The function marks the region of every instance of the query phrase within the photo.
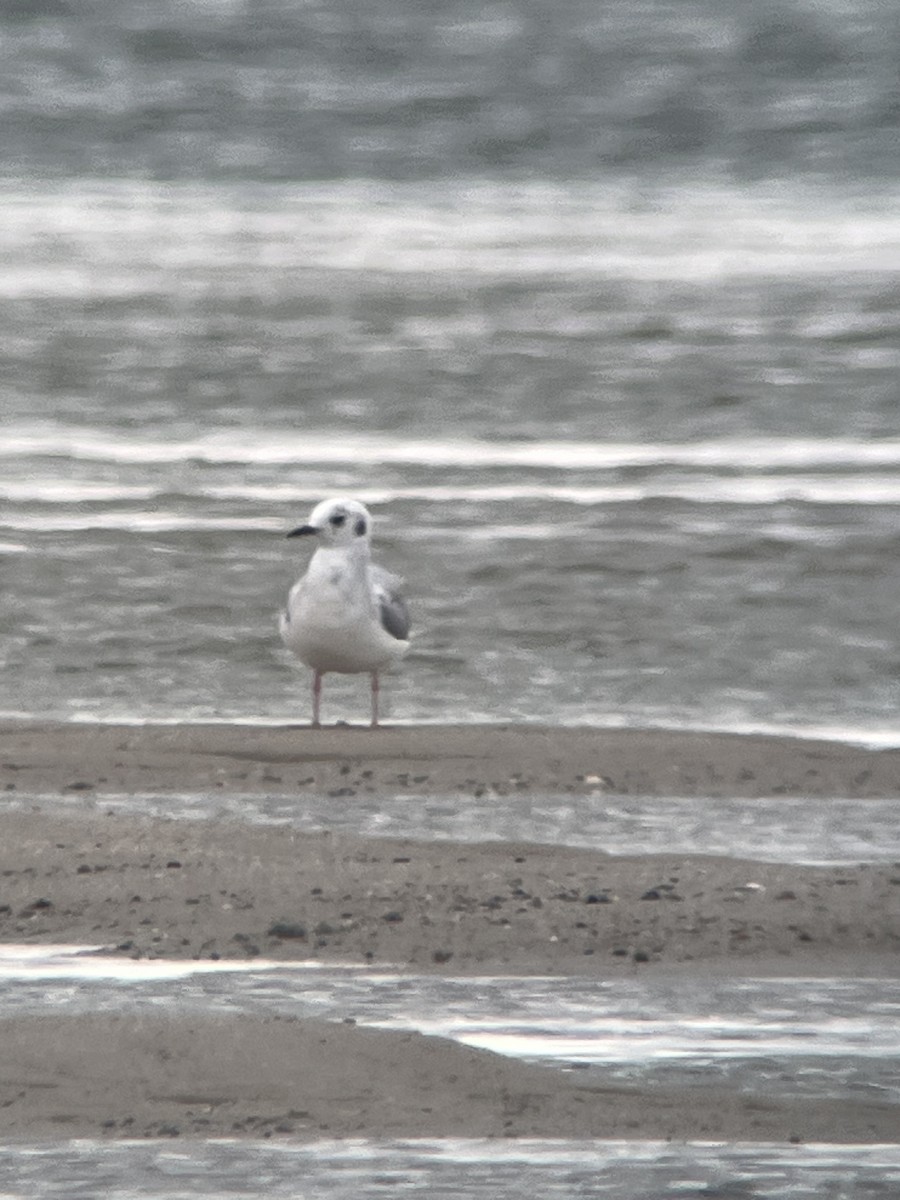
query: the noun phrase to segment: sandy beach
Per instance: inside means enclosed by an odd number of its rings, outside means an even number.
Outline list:
[[[900,755],[822,742],[710,734],[495,728],[299,729],[213,726],[87,726],[8,723],[0,728],[0,786],[12,802],[0,809],[0,939],[8,943],[76,943],[131,957],[316,960],[455,974],[560,974],[608,978],[627,972],[682,971],[806,974],[900,975],[900,865],[801,867],[698,855],[609,856],[601,852],[523,843],[458,844],[299,831],[288,826],[132,817],[104,807],[104,794],[210,791],[332,794],[336,805],[354,789],[431,794],[565,791],[720,796],[802,795],[810,798],[894,796],[900,789]],[[9,1136],[181,1134],[436,1136],[441,1134],[894,1141],[900,1129],[897,1108],[869,1102],[764,1101],[706,1090],[685,1096],[579,1086],[570,1073],[534,1067],[433,1039],[331,1023],[239,1017],[123,1016],[28,1016],[0,1020],[0,1131]]]

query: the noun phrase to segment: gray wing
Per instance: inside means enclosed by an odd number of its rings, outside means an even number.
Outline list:
[[[399,591],[400,580],[379,566],[370,565],[370,580],[373,597],[378,608],[381,624],[385,631],[398,640],[407,640],[410,629],[410,619],[406,604]]]

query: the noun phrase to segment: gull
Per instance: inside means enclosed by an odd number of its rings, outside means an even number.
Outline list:
[[[354,499],[336,498],[320,502],[313,510],[307,523],[287,533],[288,537],[315,536],[317,545],[306,572],[292,588],[278,624],[284,645],[313,671],[313,727],[320,727],[320,702],[323,676],[328,672],[351,674],[368,673],[371,678],[371,727],[378,727],[379,673],[404,655],[409,647],[409,617],[406,605],[398,590],[401,581],[370,561],[371,516],[365,506]]]

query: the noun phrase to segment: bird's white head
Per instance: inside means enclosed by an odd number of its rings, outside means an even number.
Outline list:
[[[367,508],[361,502],[348,498],[337,498],[323,501],[315,507],[310,515],[308,523],[289,532],[288,537],[311,535],[316,536],[320,544],[334,547],[368,543],[372,520]]]

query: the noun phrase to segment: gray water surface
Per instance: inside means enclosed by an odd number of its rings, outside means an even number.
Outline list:
[[[284,537],[323,496],[349,492],[373,506],[377,555],[405,580],[415,629],[411,655],[384,686],[386,713],[407,721],[522,721],[803,728],[832,725],[857,736],[897,729],[898,675],[896,616],[900,449],[897,393],[900,247],[895,198],[826,191],[816,208],[806,190],[714,180],[644,193],[602,180],[323,182],[301,186],[79,179],[57,188],[0,190],[6,271],[1,282],[0,546],[8,607],[0,634],[0,713],[68,719],[308,719],[309,679],[280,648],[275,617],[307,555]],[[323,719],[357,719],[366,712],[365,679],[326,679]]]
[[[301,1146],[257,1142],[117,1143],[86,1140],[51,1146],[0,1147],[0,1186],[4,1200],[94,1200],[101,1193],[106,1200],[212,1200],[226,1196],[249,1200],[370,1200],[410,1195],[459,1200],[521,1200],[522,1195],[613,1200],[786,1200],[894,1200],[900,1189],[900,1147],[808,1146],[694,1144],[676,1145],[655,1142],[489,1141],[448,1140],[440,1141],[314,1143]]]
[[[103,810],[188,819],[225,819],[262,824],[286,824],[301,830],[331,830],[370,836],[563,844],[618,854],[686,853],[721,854],[757,860],[809,864],[900,861],[900,826],[897,799],[766,797],[754,799],[606,795],[598,790],[594,795],[512,793],[504,796],[490,791],[478,799],[469,794],[425,795],[409,792],[368,794],[361,792],[335,800],[325,795],[224,795],[218,792],[169,794],[101,795],[87,802],[82,796],[67,802],[56,796],[9,795],[9,805],[82,808],[86,804]]]

